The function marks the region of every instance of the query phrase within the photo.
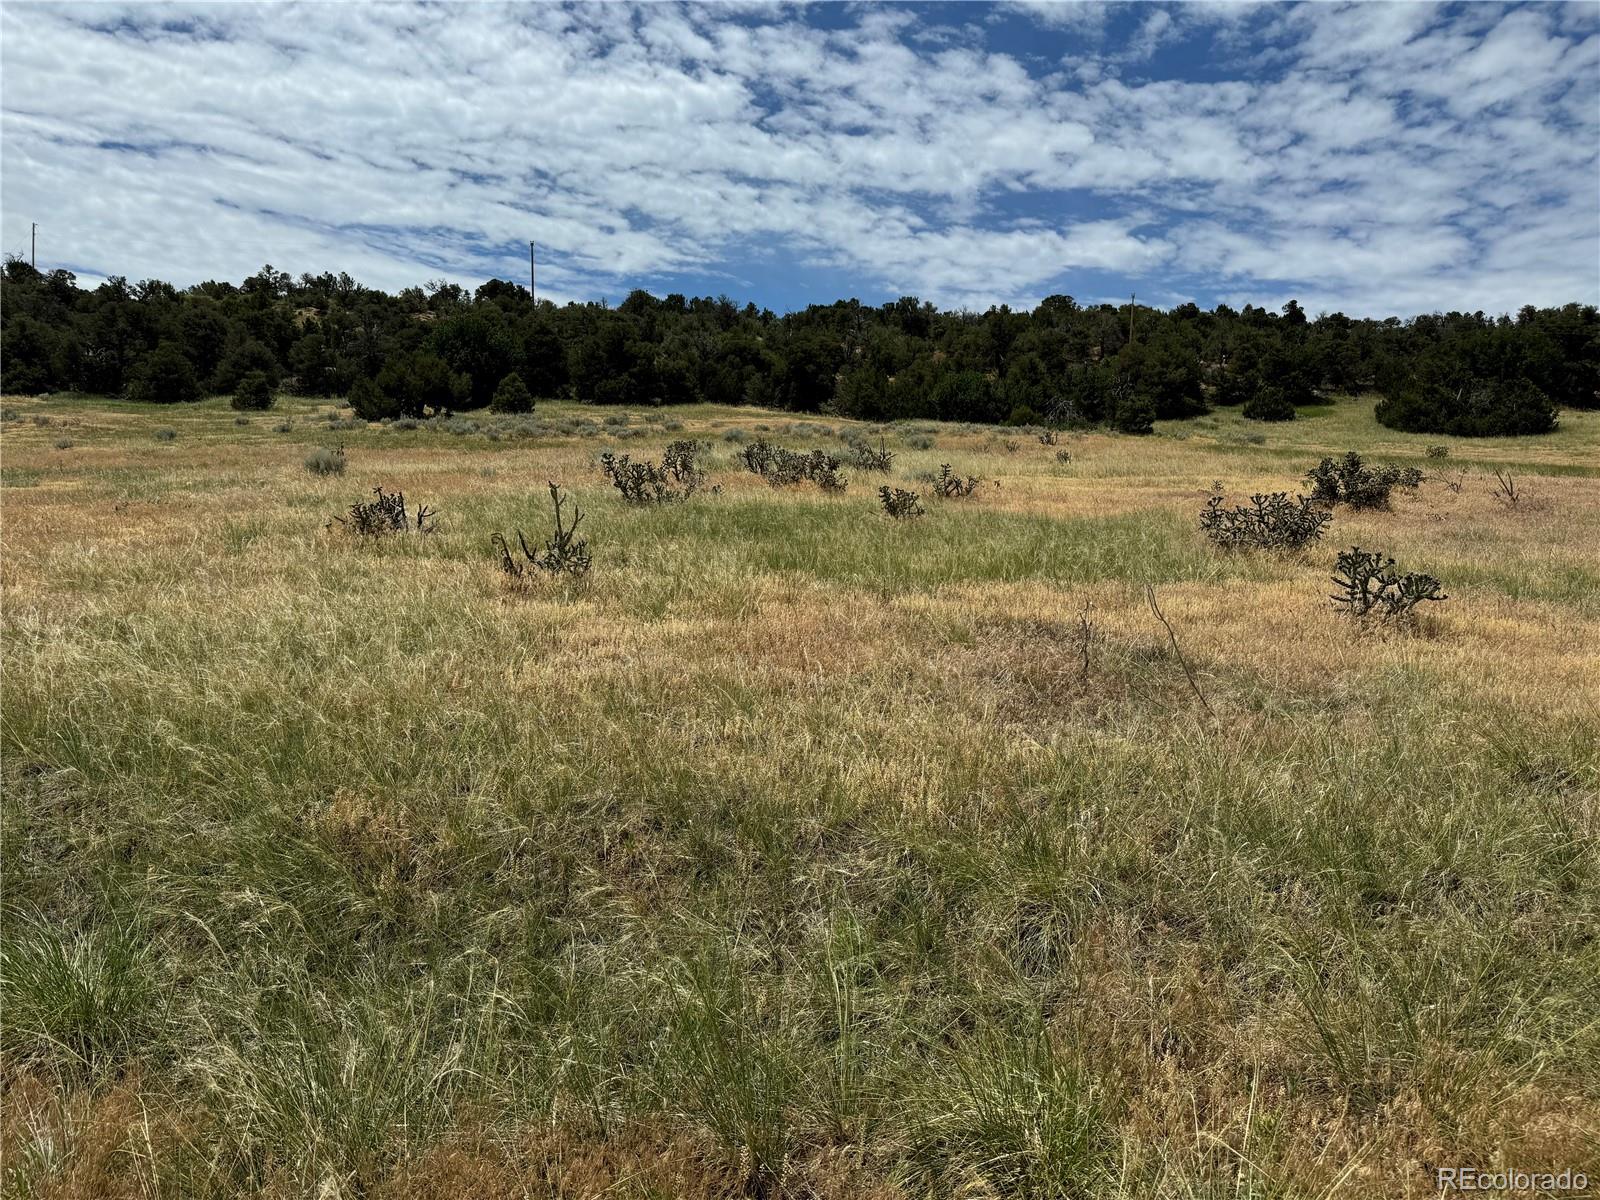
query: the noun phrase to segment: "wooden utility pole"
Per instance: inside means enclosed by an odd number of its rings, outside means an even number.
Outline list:
[[[37,222],[32,223],[31,236],[30,261],[30,266],[36,271]]]
[[[1129,343],[1132,344],[1135,339],[1134,312],[1135,308],[1136,294],[1130,293],[1130,318]]]
[[[530,241],[529,245],[530,249],[530,295],[535,306],[537,302],[536,287],[535,246],[534,242]]]

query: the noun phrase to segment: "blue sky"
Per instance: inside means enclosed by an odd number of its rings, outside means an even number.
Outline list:
[[[1309,310],[1378,315],[1600,300],[1600,5],[1246,4],[647,5],[93,5],[9,3],[0,12],[0,248],[26,254],[30,221],[40,222],[40,266],[186,283],[243,277],[267,262],[289,272],[341,270],[378,287],[525,277],[527,239],[540,242],[540,293],[554,299],[619,299],[633,287],[750,299],[780,311],[850,295],[875,302],[910,293],[949,308],[1029,304],[1059,291],[1089,302],[1137,294],[1154,305],[1300,301]]]

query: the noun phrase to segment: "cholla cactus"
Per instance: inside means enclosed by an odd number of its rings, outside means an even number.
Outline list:
[[[773,487],[789,485],[810,480],[826,491],[843,491],[848,484],[840,473],[842,464],[837,458],[821,450],[799,453],[758,440],[746,447],[741,454],[747,469],[763,478]]]
[[[854,466],[858,469],[877,472],[889,472],[895,453],[887,450],[881,436],[879,447],[875,449],[862,440],[851,443]]]
[[[934,482],[934,489],[943,498],[958,498],[970,496],[982,482],[978,478],[969,476],[964,478],[953,474],[949,464],[941,464],[940,472]]]
[[[1251,497],[1251,505],[1228,509],[1222,508],[1223,498],[1221,492],[1213,492],[1200,516],[1199,525],[1213,543],[1224,548],[1247,548],[1277,550],[1299,549],[1320,539],[1332,515],[1315,505],[1309,497],[1297,495],[1292,502],[1286,493],[1258,494]]]
[[[924,510],[920,503],[917,493],[898,488],[883,486],[878,489],[881,504],[887,514],[897,520],[924,516]]]
[[[521,580],[534,571],[555,575],[581,576],[589,571],[592,560],[585,539],[575,536],[584,514],[573,501],[571,522],[564,522],[564,506],[570,497],[563,495],[558,485],[552,481],[548,484],[554,510],[554,531],[541,552],[535,552],[530,548],[521,530],[516,530],[523,561],[519,561],[512,553],[504,536],[497,532],[493,535],[492,544],[500,553],[502,571],[513,580]]]
[[[1440,589],[1442,584],[1435,577],[1422,573],[1399,573],[1394,559],[1379,552],[1369,552],[1353,546],[1349,551],[1340,553],[1332,580],[1339,590],[1330,597],[1344,614],[1358,619],[1374,615],[1385,621],[1403,621],[1411,619],[1418,604],[1424,601],[1442,602],[1448,598]]]
[[[352,505],[347,517],[335,516],[329,524],[337,522],[360,536],[375,537],[414,530],[418,535],[432,533],[436,528],[438,511],[420,504],[413,520],[408,511],[402,492],[386,493],[381,486],[374,489],[375,499]]]

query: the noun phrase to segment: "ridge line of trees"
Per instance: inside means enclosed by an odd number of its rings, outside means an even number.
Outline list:
[[[850,299],[782,315],[727,299],[632,292],[621,305],[534,302],[522,285],[492,279],[472,292],[446,282],[389,293],[361,286],[344,273],[292,277],[269,266],[237,285],[209,281],[187,288],[117,277],[86,291],[67,270],[42,273],[13,257],[0,274],[0,390],[13,395],[72,390],[164,404],[247,390],[257,405],[262,390],[345,397],[360,416],[373,420],[486,407],[525,412],[537,397],[570,397],[591,404],[669,405],[703,401],[879,420],[913,418],[1012,424],[1088,424],[1146,433],[1154,420],[1193,417],[1215,406],[1237,406],[1255,420],[1292,420],[1296,409],[1338,394],[1378,392],[1378,420],[1399,429],[1469,436],[1539,433],[1555,427],[1559,407],[1600,408],[1600,315],[1594,306],[1524,307],[1515,317],[1456,312],[1372,321],[1331,313],[1312,319],[1292,300],[1276,313],[1259,307],[1139,307],[1131,341],[1127,306],[1081,305],[1069,296],[1049,296],[1032,311],[945,312],[909,296],[876,307]]]

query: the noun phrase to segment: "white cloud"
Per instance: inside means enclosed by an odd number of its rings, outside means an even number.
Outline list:
[[[966,27],[928,26],[911,9],[854,7],[844,28],[825,28],[804,9],[751,6],[238,6],[22,4],[1,8],[0,232],[5,250],[26,248],[28,221],[42,223],[43,264],[178,281],[241,277],[268,261],[288,270],[343,270],[379,286],[523,275],[528,237],[542,245],[541,291],[555,298],[613,295],[652,278],[742,275],[752,245],[837,271],[865,294],[913,292],[947,306],[996,302],[1128,278],[1146,295],[1300,296],[1304,305],[1383,314],[1438,307],[1499,308],[1600,297],[1600,21],[1565,7],[1439,9],[1418,4],[965,7]],[[1190,61],[1189,75],[1150,76],[1150,62]]]

